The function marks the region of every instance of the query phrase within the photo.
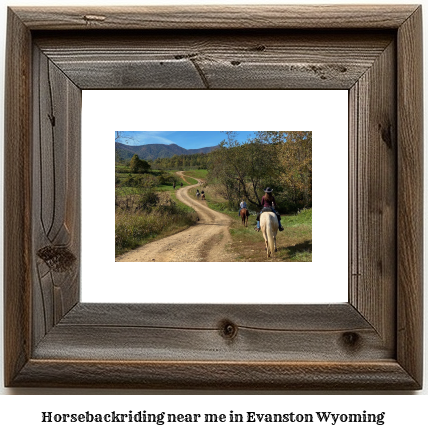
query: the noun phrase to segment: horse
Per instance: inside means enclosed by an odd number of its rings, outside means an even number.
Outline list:
[[[243,225],[247,227],[248,227],[248,216],[250,215],[248,209],[244,208],[243,207],[240,211],[241,220]]]
[[[277,250],[276,245],[276,237],[279,225],[278,224],[278,220],[276,215],[272,212],[263,212],[260,216],[260,223],[261,231],[263,235],[265,242],[266,246],[267,258],[274,256],[274,252]]]

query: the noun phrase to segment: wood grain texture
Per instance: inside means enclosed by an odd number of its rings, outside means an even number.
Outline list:
[[[396,291],[396,219],[397,145],[396,106],[395,43],[391,42],[374,64],[359,80],[350,93],[350,122],[353,133],[350,137],[350,216],[351,276],[350,301],[378,332],[387,347],[395,349],[396,309],[395,295]]]
[[[99,360],[87,361],[30,360],[15,379],[15,386],[62,387],[79,387],[165,389],[177,388],[182,389],[263,390],[372,390],[412,390],[419,386],[397,362],[391,361],[356,363],[313,363],[307,362],[295,363],[280,362],[273,363],[249,362],[112,362]]]
[[[33,249],[36,253],[33,259],[34,275],[33,310],[44,314],[33,316],[33,347],[46,335],[79,300],[80,275],[78,258],[80,254],[80,153],[81,91],[44,55],[34,46],[33,55],[33,133],[33,188],[32,195],[33,229]]]
[[[379,335],[350,304],[332,305],[299,305],[293,306],[265,305],[138,305],[80,304],[55,327],[38,346],[33,354],[33,358],[44,359],[96,360],[201,361],[317,361],[342,361],[351,362],[375,359],[392,359],[395,353],[387,348]],[[227,332],[228,326],[234,329],[232,333]]]
[[[76,85],[83,89],[107,88],[112,89],[324,89],[349,89],[374,63],[395,37],[391,30],[382,33],[358,32],[320,32],[260,31],[249,34],[238,31],[218,31],[168,32],[141,32],[137,35],[124,32],[118,39],[118,34],[103,34],[102,38],[90,37],[87,32],[82,32],[80,37],[63,37],[56,32],[35,37],[35,43]]]
[[[397,358],[405,369],[420,383],[422,382],[423,358],[422,338],[423,322],[423,96],[422,33],[422,8],[420,7],[400,28],[398,34],[398,44],[399,50],[397,71],[398,77],[398,138],[400,145],[398,153],[398,267],[397,298],[399,307],[397,323]]]
[[[391,28],[396,29],[413,13],[417,6],[413,5],[269,5],[265,6],[261,5],[229,6],[225,5],[209,5],[204,6],[116,7],[48,7],[44,8],[14,7],[14,11],[28,28],[48,30],[83,29],[206,29],[258,29],[262,28],[275,29],[293,28],[297,29],[332,28],[371,28],[382,29]]]
[[[30,169],[31,161],[30,149],[31,129],[30,85],[31,81],[31,45],[30,32],[13,13],[9,11],[7,29],[7,46],[14,45],[14,51],[6,50],[5,91],[5,139],[4,172],[5,181],[4,196],[4,250],[5,254],[4,261],[4,322],[5,330],[4,347],[5,357],[4,370],[5,384],[9,383],[24,365],[30,356],[31,335],[30,328],[30,314],[32,278],[30,270],[32,253],[30,232],[31,228],[31,173]]]
[[[113,326],[160,327],[171,328],[183,328],[217,330],[224,321],[229,321],[239,326],[244,326],[256,329],[281,330],[326,330],[348,331],[352,329],[368,329],[372,328],[360,314],[357,310],[347,303],[339,304],[314,305],[306,304],[277,305],[263,304],[248,305],[208,304],[117,304],[92,303],[78,303],[61,322],[64,325]]]
[[[262,389],[417,389],[422,387],[422,96],[421,11],[417,6],[376,6],[153,8],[16,8],[9,10],[6,86],[5,225],[5,384],[9,386],[27,386]],[[80,92],[84,88],[176,88],[182,89],[201,88],[348,88],[350,113],[350,246],[349,303],[334,305],[95,305],[79,303]]]

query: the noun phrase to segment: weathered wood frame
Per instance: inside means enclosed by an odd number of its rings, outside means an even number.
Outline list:
[[[83,8],[14,8],[8,10],[6,77],[5,162],[5,385],[12,386],[262,389],[418,389],[422,387],[422,35],[421,6],[366,6],[299,6]],[[94,88],[259,89],[349,89],[349,302],[335,305],[112,305],[86,304],[79,302],[80,208],[80,131],[81,90]]]

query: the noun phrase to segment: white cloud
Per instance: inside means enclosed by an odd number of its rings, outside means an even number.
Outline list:
[[[140,145],[157,143],[168,144],[176,143],[165,137],[174,132],[164,131],[123,131],[123,137],[118,141],[125,144],[133,146],[134,145]]]

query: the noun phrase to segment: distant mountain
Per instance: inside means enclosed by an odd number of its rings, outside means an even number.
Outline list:
[[[166,145],[164,144],[151,144],[136,146],[131,146],[116,142],[114,147],[121,157],[125,160],[131,159],[134,154],[138,155],[140,159],[149,160],[154,160],[158,158],[168,158],[177,155],[187,155],[199,153],[208,153],[218,148],[218,146],[187,150],[175,144]]]

